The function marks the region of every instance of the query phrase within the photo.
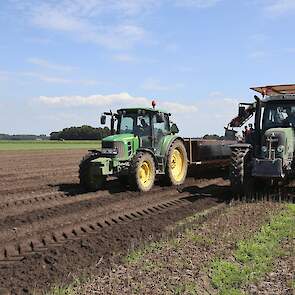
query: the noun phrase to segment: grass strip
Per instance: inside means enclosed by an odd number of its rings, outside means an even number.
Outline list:
[[[60,285],[56,284],[51,287],[50,290],[46,291],[34,291],[33,290],[32,295],[77,295],[76,288],[84,283],[85,283],[88,281],[88,277],[81,275],[80,277],[76,277],[71,284],[67,285],[63,284]]]
[[[270,271],[271,271],[274,261],[279,257],[284,254],[280,248],[280,244],[283,239],[295,239],[295,204],[290,204],[281,212],[273,218],[269,224],[263,226],[259,232],[253,237],[247,240],[239,242],[236,250],[232,259],[218,259],[212,262],[211,269],[211,280],[213,285],[218,291],[220,295],[237,295],[244,294],[241,288],[247,283],[254,282]]]
[[[101,149],[101,141],[97,140],[89,141],[78,140],[76,141],[52,141],[48,140],[40,141],[30,141],[13,140],[9,141],[0,141],[0,151],[20,151],[43,150],[53,150],[76,149]]]
[[[76,294],[73,288],[71,287],[61,287],[55,286],[57,287],[53,287],[48,293],[45,294],[48,295],[74,295]]]

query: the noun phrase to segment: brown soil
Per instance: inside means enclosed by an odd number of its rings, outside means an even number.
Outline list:
[[[86,272],[86,275],[108,268],[118,253],[125,253],[130,249],[143,241],[160,237],[169,225],[197,211],[201,211],[224,201],[224,197],[229,197],[228,182],[216,174],[199,172],[200,179],[189,178],[180,189],[164,187],[159,182],[150,193],[143,194],[129,191],[115,180],[110,180],[104,190],[94,193],[86,193],[78,186],[78,165],[81,158],[87,151],[72,151],[0,152],[0,236],[0,286],[8,289],[14,294],[30,294],[33,289],[40,290],[48,289],[55,282],[69,282],[77,275]]]
[[[245,239],[255,232],[274,214],[281,208],[280,205],[269,203],[265,204],[242,204],[232,207],[228,207],[222,212],[210,217],[207,221],[200,225],[196,224],[190,230],[180,234],[175,238],[149,247],[144,254],[134,261],[113,265],[111,271],[107,273],[102,273],[84,285],[77,288],[77,292],[82,295],[101,294],[197,294],[216,294],[216,291],[211,285],[208,268],[212,260],[217,257],[229,257],[236,245],[237,241]]]

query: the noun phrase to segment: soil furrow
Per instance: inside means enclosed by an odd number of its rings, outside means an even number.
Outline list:
[[[152,238],[156,239],[161,236],[167,226],[197,211],[201,211],[216,205],[217,199],[207,197],[203,199],[196,199],[188,206],[172,208],[156,215],[147,215],[141,218],[130,219],[131,222],[113,223],[100,229],[92,234],[87,235],[77,239],[69,239],[63,244],[58,247],[49,245],[47,249],[25,257],[16,263],[0,267],[0,285],[12,291],[12,294],[28,294],[32,289],[37,290],[43,290],[49,288],[52,283],[62,282],[65,283],[70,281],[77,275],[94,273],[103,267],[108,267],[118,254],[125,253],[131,248],[139,245],[144,241]]]
[[[0,192],[0,255],[4,260],[24,258],[14,264],[0,265],[0,286],[9,288],[13,294],[28,294],[32,288],[43,289],[49,288],[49,284],[70,279],[69,273],[78,273],[90,267],[89,271],[96,270],[96,261],[103,257],[103,264],[108,263],[115,253],[125,252],[133,246],[151,238],[160,236],[170,224],[194,212],[198,212],[215,205],[226,196],[228,197],[228,185],[227,181],[215,174],[199,172],[200,179],[188,178],[186,182],[182,187],[177,188],[162,186],[159,181],[151,192],[143,194],[136,192],[129,191],[127,187],[122,187],[117,180],[111,177],[103,190],[92,193],[85,192],[78,184],[78,165],[81,158],[87,151],[72,151],[4,152],[0,153],[0,177],[1,181]],[[190,197],[185,200],[179,200],[184,197]]]

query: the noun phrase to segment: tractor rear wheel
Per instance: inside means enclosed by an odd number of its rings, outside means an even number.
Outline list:
[[[144,192],[150,191],[154,184],[156,173],[155,162],[151,154],[143,152],[139,152],[133,159],[130,166],[130,183],[132,188],[139,191]]]
[[[81,160],[79,167],[79,175],[80,185],[88,191],[96,191],[102,188],[106,180],[106,176],[100,175],[99,171],[95,172],[91,169],[91,161],[98,158],[99,156],[91,153],[87,155]]]
[[[251,176],[251,150],[248,148],[241,148],[237,147],[232,149],[231,161],[230,166],[230,177],[231,188],[234,194],[244,194],[250,192],[253,188],[253,183],[254,185],[253,179]]]
[[[187,153],[184,145],[182,141],[181,140],[177,140],[172,143],[172,144],[169,149],[167,158],[166,173],[166,178],[168,182],[168,184],[173,185],[179,185],[183,184],[186,178],[188,168],[188,164]]]

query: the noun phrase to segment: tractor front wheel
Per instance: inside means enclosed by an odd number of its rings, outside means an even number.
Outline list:
[[[167,159],[166,172],[166,177],[168,181],[168,184],[173,185],[179,185],[183,184],[186,178],[188,168],[188,164],[187,153],[184,145],[182,141],[178,140],[177,140],[170,146]]]
[[[130,183],[133,189],[143,192],[145,192],[149,191],[153,187],[156,175],[155,162],[152,156],[148,153],[141,152],[136,155],[132,161],[130,168]]]
[[[106,180],[106,176],[100,175],[99,171],[93,171],[93,169],[91,169],[91,161],[98,158],[98,155],[90,153],[84,157],[80,163],[79,170],[79,175],[80,185],[85,189],[88,191],[96,191],[102,188]]]

